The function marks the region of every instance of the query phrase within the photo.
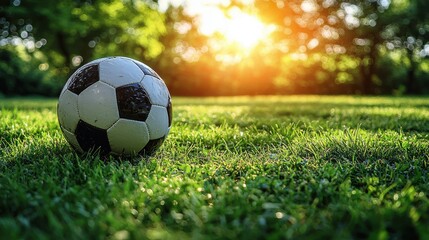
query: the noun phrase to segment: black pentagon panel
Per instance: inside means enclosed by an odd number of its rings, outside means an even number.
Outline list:
[[[169,122],[168,126],[170,127],[172,123],[172,107],[171,98],[169,97],[167,108],[168,118]]]
[[[96,150],[100,149],[100,154],[104,155],[109,154],[111,150],[110,145],[108,140],[107,131],[102,129],[97,128],[81,120],[80,120],[75,131],[76,138],[80,146],[84,151],[88,151],[92,149]]]
[[[139,153],[140,155],[145,156],[149,156],[154,154],[157,149],[161,146],[165,139],[165,135],[164,137],[158,139],[150,140],[147,144]]]
[[[145,75],[149,75],[159,79],[161,79],[159,75],[152,69],[137,61],[133,61],[143,72]]]
[[[99,68],[98,64],[93,64],[95,65],[90,65],[82,69],[74,76],[69,85],[68,88],[70,91],[76,94],[79,94],[88,87],[98,81],[99,81]]]
[[[151,104],[149,98],[149,96],[143,88],[142,86],[137,83],[134,83],[116,88],[117,102],[120,118],[131,119],[129,120],[145,121],[149,114],[151,108]]]

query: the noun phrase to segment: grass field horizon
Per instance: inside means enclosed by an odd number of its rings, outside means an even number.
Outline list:
[[[429,154],[429,97],[297,96],[271,96],[263,97],[173,98],[173,125],[167,140],[153,157],[145,159],[122,160],[112,157],[104,159],[95,154],[78,155],[68,145],[59,128],[56,113],[57,99],[31,98],[0,98],[0,239],[36,239],[232,239],[333,239],[366,238],[377,239],[429,239],[429,180],[428,176]]]

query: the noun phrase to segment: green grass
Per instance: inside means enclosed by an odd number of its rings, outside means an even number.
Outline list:
[[[297,97],[219,98],[199,99],[173,98],[174,123],[169,136],[161,148],[152,158],[135,160],[103,159],[94,154],[79,156],[71,150],[60,132],[56,117],[56,100],[30,99],[0,99],[0,239],[24,238],[39,239],[127,239],[270,239],[299,238],[322,239],[331,238],[342,239],[355,238],[388,239],[429,239],[429,98],[351,97],[329,97],[301,96]]]

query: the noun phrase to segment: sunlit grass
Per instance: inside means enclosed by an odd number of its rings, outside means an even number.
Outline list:
[[[174,124],[168,139],[153,158],[136,161],[102,160],[96,155],[78,156],[69,147],[60,132],[56,117],[56,100],[1,99],[0,106],[0,239],[24,238],[83,239],[105,238],[170,239],[202,238],[206,239],[297,238],[398,238],[429,238],[429,198],[428,170],[429,158],[429,98],[337,97],[301,96],[296,97],[265,97],[211,98],[205,99],[173,98]]]

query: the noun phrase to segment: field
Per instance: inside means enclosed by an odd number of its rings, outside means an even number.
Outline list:
[[[189,239],[283,239],[287,238],[328,239],[368,238],[375,239],[429,239],[429,98],[291,96],[287,97],[250,97],[198,99],[173,98],[173,127],[166,142],[153,157],[146,159],[104,159],[95,154],[80,156],[72,151],[60,132],[56,116],[56,99],[0,99],[0,239],[30,238],[35,239]]]

